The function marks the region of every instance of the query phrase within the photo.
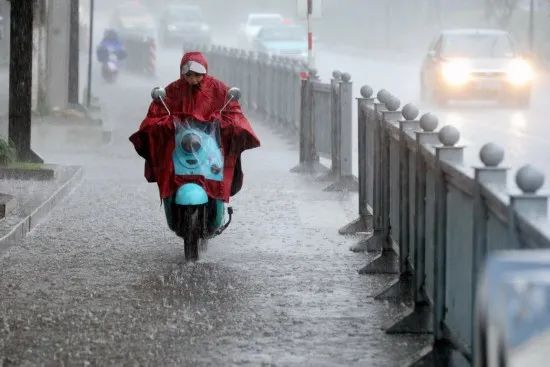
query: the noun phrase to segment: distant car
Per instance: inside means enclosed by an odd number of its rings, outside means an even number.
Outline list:
[[[521,57],[516,50],[508,32],[501,30],[479,29],[458,29],[444,31],[433,41],[421,67],[420,77],[422,98],[442,105],[453,99],[494,99],[517,106],[525,107],[529,104],[530,100],[534,71],[529,61]]]
[[[169,4],[163,11],[160,17],[159,29],[161,39],[164,44],[194,44],[209,45],[211,42],[211,33],[210,26],[205,22],[201,8],[194,5]]]
[[[119,35],[124,40],[131,38],[152,38],[156,40],[157,36],[157,30],[154,18],[146,7],[134,2],[125,2],[115,7],[111,20],[111,26]]]
[[[262,28],[268,26],[276,26],[284,24],[284,19],[281,14],[273,13],[252,13],[254,14],[249,14],[246,23],[242,24],[240,30],[240,41],[249,47],[253,44],[254,40]]]
[[[305,62],[308,57],[308,52],[307,31],[304,27],[297,25],[280,25],[276,26],[267,26],[262,28],[253,42],[253,50],[257,52],[264,53],[270,55],[275,55],[299,59]]]

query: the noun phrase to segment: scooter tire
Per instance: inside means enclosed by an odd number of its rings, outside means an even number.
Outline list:
[[[199,259],[199,248],[201,240],[201,234],[202,230],[200,214],[200,207],[196,206],[197,207],[189,207],[185,208],[184,213],[184,217],[185,229],[183,237],[184,241],[184,245],[185,259],[188,261],[195,261]]]

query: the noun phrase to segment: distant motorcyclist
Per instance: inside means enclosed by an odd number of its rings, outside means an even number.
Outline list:
[[[241,189],[243,178],[241,166],[241,153],[245,150],[258,147],[260,143],[249,122],[243,113],[238,102],[234,100],[228,103],[228,86],[221,81],[209,75],[207,59],[199,52],[187,52],[180,61],[180,78],[167,86],[165,102],[172,115],[185,117],[205,122],[216,121],[220,123],[222,149],[225,156],[223,182],[208,181],[203,183],[209,196],[226,202]],[[139,154],[146,159],[145,176],[149,182],[157,182],[162,199],[170,197],[187,178],[176,176],[171,156],[175,146],[172,120],[166,119],[168,112],[163,104],[154,100],[149,107],[147,115],[141,124],[139,131],[129,137]]]
[[[111,53],[115,54],[119,60],[125,59],[127,55],[124,45],[120,39],[116,31],[112,29],[108,29],[104,31],[104,36],[97,48],[97,58],[100,63],[104,63],[108,61]]]

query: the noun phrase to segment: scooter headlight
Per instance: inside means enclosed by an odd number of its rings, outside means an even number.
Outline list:
[[[197,153],[201,148],[201,138],[197,135],[193,133],[187,133],[182,139],[181,144],[182,148],[186,153],[191,154]]]

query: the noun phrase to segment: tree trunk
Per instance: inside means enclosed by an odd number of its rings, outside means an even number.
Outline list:
[[[16,148],[18,160],[32,162],[43,162],[31,149],[31,120],[32,98],[32,66],[33,44],[33,0],[18,0],[11,3],[10,42],[9,97],[9,138]]]

